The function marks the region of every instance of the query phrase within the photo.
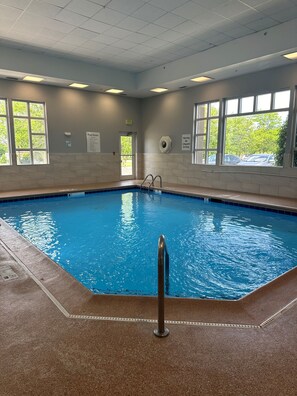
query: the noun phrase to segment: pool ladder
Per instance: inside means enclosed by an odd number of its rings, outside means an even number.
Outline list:
[[[146,176],[141,184],[140,189],[144,188],[143,187],[147,187],[147,188],[149,191],[151,187],[155,187],[154,182],[155,184],[156,179],[159,178],[159,188],[162,188],[163,184],[162,181],[162,177],[160,175],[156,175],[155,177],[151,174],[146,175]],[[148,186],[146,186],[145,185],[146,182],[149,182],[149,183]],[[151,179],[150,183],[149,181],[148,180],[150,177]]]
[[[164,337],[168,336],[169,332],[168,328],[165,327],[164,311],[165,301],[165,292],[168,296],[169,292],[169,256],[165,240],[165,236],[161,235],[158,241],[158,327],[154,331],[155,336],[160,337]]]

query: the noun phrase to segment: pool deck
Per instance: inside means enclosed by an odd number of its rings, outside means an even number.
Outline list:
[[[6,281],[0,280],[0,337],[1,341],[0,358],[0,395],[11,395],[201,395],[295,395],[297,386],[297,312],[297,268],[238,301],[214,301],[166,298],[166,317],[170,335],[162,340],[153,335],[157,316],[156,297],[95,296],[8,226],[0,219],[0,270],[9,268],[19,277]],[[297,200],[177,185],[165,185],[163,190],[288,211],[297,213]],[[0,193],[0,199],[126,187],[139,185],[140,181],[49,189],[20,191]]]

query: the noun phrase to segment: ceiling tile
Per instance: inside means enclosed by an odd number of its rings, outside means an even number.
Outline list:
[[[172,30],[167,30],[167,31],[158,35],[158,38],[162,40],[164,40],[169,42],[173,42],[177,40],[183,39],[185,38],[185,34]]]
[[[165,32],[167,29],[158,25],[154,24],[147,24],[145,27],[139,30],[139,33],[146,34],[146,35],[154,37],[161,33]]]
[[[57,14],[59,15],[56,15],[55,19],[75,26],[79,26],[86,21],[87,21],[88,18],[86,17],[73,12],[65,9],[64,9]]]
[[[149,3],[162,9],[166,11],[171,11],[176,8],[179,7],[189,1],[187,0],[150,0]]]
[[[134,47],[135,47],[135,43],[132,42],[127,40],[118,40],[117,42],[112,45],[115,47],[121,48],[127,50],[128,50]]]
[[[66,7],[65,9],[75,12],[79,14],[87,17],[91,17],[97,13],[101,8],[102,10],[102,6],[99,5],[87,0],[72,0]]]
[[[227,35],[236,39],[237,38],[243,37],[250,34],[254,33],[256,31],[249,28],[242,26],[234,26],[224,30]]]
[[[186,35],[188,34],[192,34],[197,33],[202,30],[206,30],[204,26],[200,26],[196,23],[192,21],[186,21],[172,29],[176,31],[182,33]]]
[[[104,34],[100,34],[92,40],[97,41],[106,44],[106,45],[114,43],[118,41],[119,39],[115,37],[112,37]]]
[[[115,27],[113,27],[111,28],[105,32],[105,35],[107,35],[111,37],[116,37],[114,38],[122,39],[126,37],[131,34],[131,31],[130,31],[123,29]]]
[[[137,18],[138,18],[147,22],[153,22],[157,19],[159,18],[167,12],[165,11],[160,8],[153,6],[149,4],[146,4],[140,8],[133,13],[132,15]]]
[[[167,43],[166,41],[158,39],[159,38],[150,38],[149,40],[145,41],[145,45],[152,48],[157,48],[164,47]]]
[[[38,1],[37,2],[36,0],[31,2],[29,6],[26,10],[25,12],[28,12],[37,15],[53,18],[60,12],[62,8],[51,4]]]
[[[152,38],[148,36],[137,32],[133,33],[132,33],[127,36],[126,35],[126,39],[137,44],[142,43],[149,39],[151,39]]]
[[[124,19],[116,25],[120,28],[123,28],[128,30],[136,32],[140,30],[142,28],[147,25],[147,22],[144,21],[140,19],[133,17],[127,17]]]
[[[46,2],[60,7],[64,7],[72,1],[70,0],[46,0]]]
[[[28,6],[31,0],[0,0],[0,5],[6,5],[11,7],[16,8],[23,10]]]
[[[116,24],[122,20],[127,17],[127,15],[108,8],[102,8],[100,11],[93,16],[93,19],[109,24],[113,24],[112,25]]]
[[[269,15],[276,21],[283,22],[284,22],[297,18],[297,6],[294,6],[287,9],[281,10],[283,11],[278,11],[277,13]],[[297,2],[296,3],[297,5]]]
[[[155,21],[154,23],[161,26],[166,28],[171,29],[180,24],[186,21],[186,19],[172,13],[167,13],[160,18]]]
[[[66,33],[68,33],[74,29],[74,26],[63,22],[47,18],[44,18],[43,26],[50,29],[55,30],[59,32]],[[38,18],[35,17],[35,19],[40,19],[40,17]]]
[[[241,13],[246,11],[250,9],[248,6],[241,2],[236,0],[230,0],[229,2],[220,6],[216,7],[215,12],[218,14],[223,16],[227,18],[232,18],[240,14]]]
[[[227,3],[231,0],[192,0],[192,1],[201,6],[210,10],[214,10],[219,6]]]
[[[256,31],[260,31],[276,25],[279,23],[275,20],[269,17],[265,17],[265,16],[262,18],[257,19],[259,20],[255,20],[245,25],[248,28]]]
[[[182,17],[186,19],[192,19],[197,16],[198,16],[206,10],[200,6],[192,1],[189,1],[183,5],[182,6],[177,8],[172,11],[173,13]]]
[[[112,0],[107,4],[107,8],[110,8],[123,13],[127,15],[129,15],[136,11],[138,8],[142,7],[145,3],[145,1],[141,0]]]
[[[89,30],[97,33],[101,33],[109,29],[110,29],[111,25],[108,25],[104,23],[97,21],[93,19],[89,19],[81,25],[81,27],[87,30]]]
[[[13,21],[17,19],[22,13],[22,10],[14,8],[1,5],[0,6],[0,15],[1,19],[5,19]]]
[[[98,42],[93,40],[88,40],[90,41],[86,41],[83,46],[86,48],[90,49],[99,50],[105,47],[106,45],[103,43]]]

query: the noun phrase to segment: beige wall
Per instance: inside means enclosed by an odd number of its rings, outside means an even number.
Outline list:
[[[151,173],[154,175],[160,174],[165,182],[197,186],[227,190],[260,194],[284,197],[297,198],[297,169],[293,169],[271,168],[243,169],[233,166],[220,167],[218,166],[206,166],[192,165],[190,154],[176,154],[146,153],[144,156],[144,164],[145,174]]]
[[[181,151],[182,134],[192,134],[193,124],[193,111],[195,103],[233,97],[285,89],[291,89],[293,95],[297,81],[297,68],[294,63],[292,66],[273,69],[236,78],[207,84],[162,95],[153,98],[143,99],[142,104],[142,129],[144,145],[144,159],[143,163],[144,173],[160,174],[165,182],[184,184],[237,191],[297,198],[297,169],[290,166],[291,151],[287,149],[286,156],[286,163],[284,168],[272,167],[249,167],[198,165],[192,165],[192,153]],[[168,134],[172,139],[172,151],[167,154],[161,154],[158,148],[160,137]],[[294,132],[293,119],[289,119],[291,130],[291,140]]]
[[[46,102],[49,145],[49,165],[17,166],[13,155],[13,166],[0,166],[0,191],[77,184],[84,184],[120,180],[119,137],[119,132],[137,132],[137,145],[141,145],[140,122],[140,100],[132,98],[103,94],[99,93],[20,82],[15,82],[0,80],[0,98],[40,101]],[[87,152],[86,135],[87,131],[101,132],[101,153],[91,154]],[[133,119],[133,125],[127,127],[125,123],[126,119]],[[64,132],[71,132],[71,138],[65,137]],[[71,140],[71,148],[66,145],[66,140]]]

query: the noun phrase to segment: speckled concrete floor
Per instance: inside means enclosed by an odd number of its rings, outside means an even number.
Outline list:
[[[42,291],[27,275],[23,274],[19,279],[0,283],[0,298],[1,302],[0,321],[1,346],[0,353],[0,396],[29,395],[243,395],[296,395],[297,383],[297,339],[296,335],[297,319],[297,305],[292,307],[271,324],[263,329],[213,328],[170,325],[170,336],[163,339],[156,338],[152,332],[155,326],[151,324],[81,321],[65,318]],[[0,251],[1,262],[15,264],[4,251]]]
[[[0,396],[37,395],[145,395],[253,395],[285,396],[296,395],[297,383],[297,303],[277,317],[273,322],[263,328],[224,328],[170,325],[170,336],[161,340],[153,335],[154,324],[146,323],[132,323],[78,320],[66,318],[30,277],[0,245],[0,266],[9,266],[19,274],[18,279],[7,281],[0,280]]]

